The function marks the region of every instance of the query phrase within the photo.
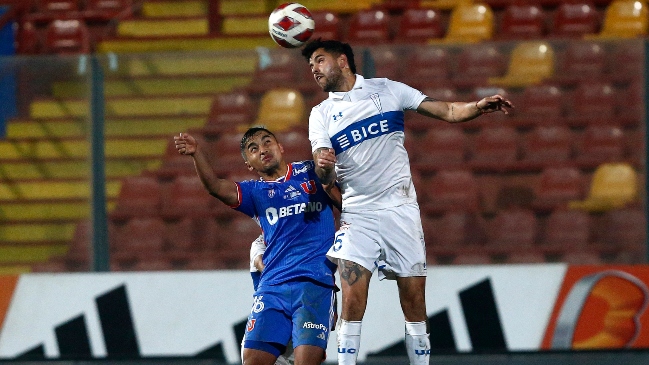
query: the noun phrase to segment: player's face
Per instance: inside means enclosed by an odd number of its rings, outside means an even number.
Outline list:
[[[314,78],[320,87],[326,92],[337,91],[341,89],[344,82],[344,78],[340,64],[342,61],[341,56],[336,57],[320,48],[313,53],[309,61],[309,62]]]
[[[249,170],[258,172],[265,175],[272,175],[280,168],[283,157],[283,147],[278,143],[274,137],[265,131],[257,132],[252,138],[248,140],[245,153],[247,159],[246,163],[249,169]]]

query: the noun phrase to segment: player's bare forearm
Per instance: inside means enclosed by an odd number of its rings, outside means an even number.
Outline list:
[[[176,148],[180,154],[191,156],[194,162],[196,172],[207,191],[212,195],[228,205],[236,205],[238,202],[238,193],[236,185],[234,182],[218,178],[206,156],[202,148],[200,148],[197,140],[189,134],[182,133],[178,136],[174,137]]]
[[[435,100],[428,97],[422,101],[416,111],[423,115],[453,123],[465,122],[473,119],[483,114],[501,111],[508,115],[508,108],[514,107],[509,100],[499,95],[495,95],[490,97],[486,97],[478,101],[466,102],[448,102]]]
[[[330,148],[323,147],[319,148],[313,153],[315,165],[315,171],[322,185],[327,185],[332,184],[336,180],[335,165],[336,159],[334,151]]]
[[[334,206],[340,211],[342,211],[342,194],[339,187],[336,185],[335,181],[333,181],[328,184],[324,184],[322,185],[326,192],[330,198]]]

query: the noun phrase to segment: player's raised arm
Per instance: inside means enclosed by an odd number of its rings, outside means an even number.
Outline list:
[[[443,120],[452,123],[468,121],[484,114],[500,111],[508,115],[508,108],[513,108],[512,102],[498,94],[493,96],[486,97],[478,101],[466,102],[452,102],[440,101],[429,98],[424,99],[417,108],[417,112],[423,115],[434,118]]]
[[[210,194],[214,196],[229,206],[233,206],[239,203],[237,186],[234,182],[227,180],[218,178],[211,166],[197,140],[192,136],[186,133],[180,133],[180,135],[174,137],[175,146],[178,152],[183,155],[188,155],[193,158],[196,171],[203,184]]]

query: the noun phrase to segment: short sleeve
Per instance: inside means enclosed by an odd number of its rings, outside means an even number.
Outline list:
[[[312,148],[312,152],[314,152],[320,148],[332,148],[331,141],[328,134],[326,124],[322,113],[318,108],[313,108],[310,115],[309,120],[309,139],[311,143]]]
[[[250,180],[236,183],[238,191],[239,200],[239,204],[235,206],[232,206],[232,208],[245,214],[253,218],[257,216],[256,215],[254,201],[252,193],[254,188],[254,181]]]
[[[387,79],[386,85],[392,94],[396,96],[399,101],[401,105],[400,106],[402,110],[416,110],[419,106],[426,96],[420,91],[405,84]]]

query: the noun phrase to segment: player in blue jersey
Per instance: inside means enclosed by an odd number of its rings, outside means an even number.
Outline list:
[[[333,203],[326,190],[335,195],[333,184],[329,184],[326,188],[319,184],[313,161],[286,163],[283,158],[283,148],[272,133],[264,128],[250,128],[241,139],[241,151],[246,167],[260,175],[260,179],[240,182],[234,182],[218,178],[207,159],[205,153],[195,138],[185,132],[174,138],[176,147],[179,153],[192,156],[199,177],[210,194],[235,209],[255,219],[261,227],[266,244],[266,250],[263,256],[263,270],[260,276],[245,334],[243,362],[247,365],[272,365],[285,350],[289,340],[293,340],[295,361],[299,364],[316,365],[322,363],[334,314],[334,264],[325,256],[333,241],[334,229]]]
[[[501,111],[506,113],[512,105],[506,98],[497,95],[470,102],[450,102],[435,100],[405,84],[383,78],[366,79],[356,73],[352,48],[346,43],[317,39],[307,44],[302,51],[310,66],[315,80],[324,91],[329,92],[329,98],[313,108],[309,120],[309,134],[318,177],[324,185],[338,179],[342,193],[341,227],[328,256],[337,262],[341,279],[342,299],[341,323],[338,329],[338,362],[342,365],[355,364],[360,344],[361,324],[366,308],[370,278],[374,269],[379,268],[379,278],[396,279],[400,301],[405,320],[405,344],[411,365],[428,364],[430,349],[425,300],[426,264],[425,246],[419,208],[412,180],[408,156],[404,146],[404,111],[413,110],[430,117],[453,123],[467,121],[486,113]]]

